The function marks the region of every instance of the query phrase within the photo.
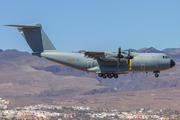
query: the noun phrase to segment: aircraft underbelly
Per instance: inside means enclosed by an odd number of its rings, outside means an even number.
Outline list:
[[[114,67],[100,66],[96,66],[92,68],[90,68],[87,70],[92,72],[99,73],[120,73],[118,74],[123,73],[129,73],[129,69],[126,67]]]

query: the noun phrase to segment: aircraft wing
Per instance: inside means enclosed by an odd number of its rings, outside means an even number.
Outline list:
[[[83,52],[85,56],[90,57],[96,59],[100,59],[106,61],[117,61],[116,55],[117,56],[116,54],[112,52],[113,53],[109,52],[107,54],[107,52],[93,51],[85,51],[81,50],[78,52]],[[120,59],[122,60],[120,61],[126,61],[124,60]],[[111,54],[111,56],[108,55]]]
[[[105,56],[104,52],[94,51],[85,51],[81,50],[78,52],[84,52],[84,55],[92,58],[98,59],[105,58]]]

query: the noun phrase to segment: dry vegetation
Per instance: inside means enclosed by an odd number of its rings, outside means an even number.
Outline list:
[[[57,101],[62,106],[89,106],[97,110],[97,109],[110,110],[116,109],[121,110],[128,110],[142,108],[149,108],[153,110],[158,109],[166,109],[179,110],[180,104],[180,88],[168,88],[164,89],[153,90],[143,91],[128,92],[116,93],[107,93],[91,95],[87,95],[69,96],[46,97],[9,97],[5,99],[10,99],[11,103],[10,107],[14,107],[28,105],[33,105],[41,103],[52,103],[53,101]]]

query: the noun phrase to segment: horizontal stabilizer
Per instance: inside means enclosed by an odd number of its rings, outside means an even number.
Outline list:
[[[38,28],[42,26],[38,23],[33,23],[35,24],[25,25],[3,25],[6,26],[14,27],[21,28]]]

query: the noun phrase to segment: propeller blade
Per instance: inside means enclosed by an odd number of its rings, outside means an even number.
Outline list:
[[[118,62],[117,67],[119,67],[120,63],[120,59],[118,59]]]
[[[127,67],[129,67],[130,59],[127,59]]]
[[[118,55],[120,58],[121,52],[121,47],[119,47],[118,50]]]
[[[129,47],[127,58],[126,56],[127,62],[127,67],[129,67],[130,61],[130,59],[133,59],[133,56],[130,55],[130,49]]]
[[[117,60],[118,62],[117,67],[119,67],[120,63],[120,59],[124,57],[121,55],[121,47],[118,48]]]
[[[128,57],[130,57],[130,49],[129,47],[128,53]]]

